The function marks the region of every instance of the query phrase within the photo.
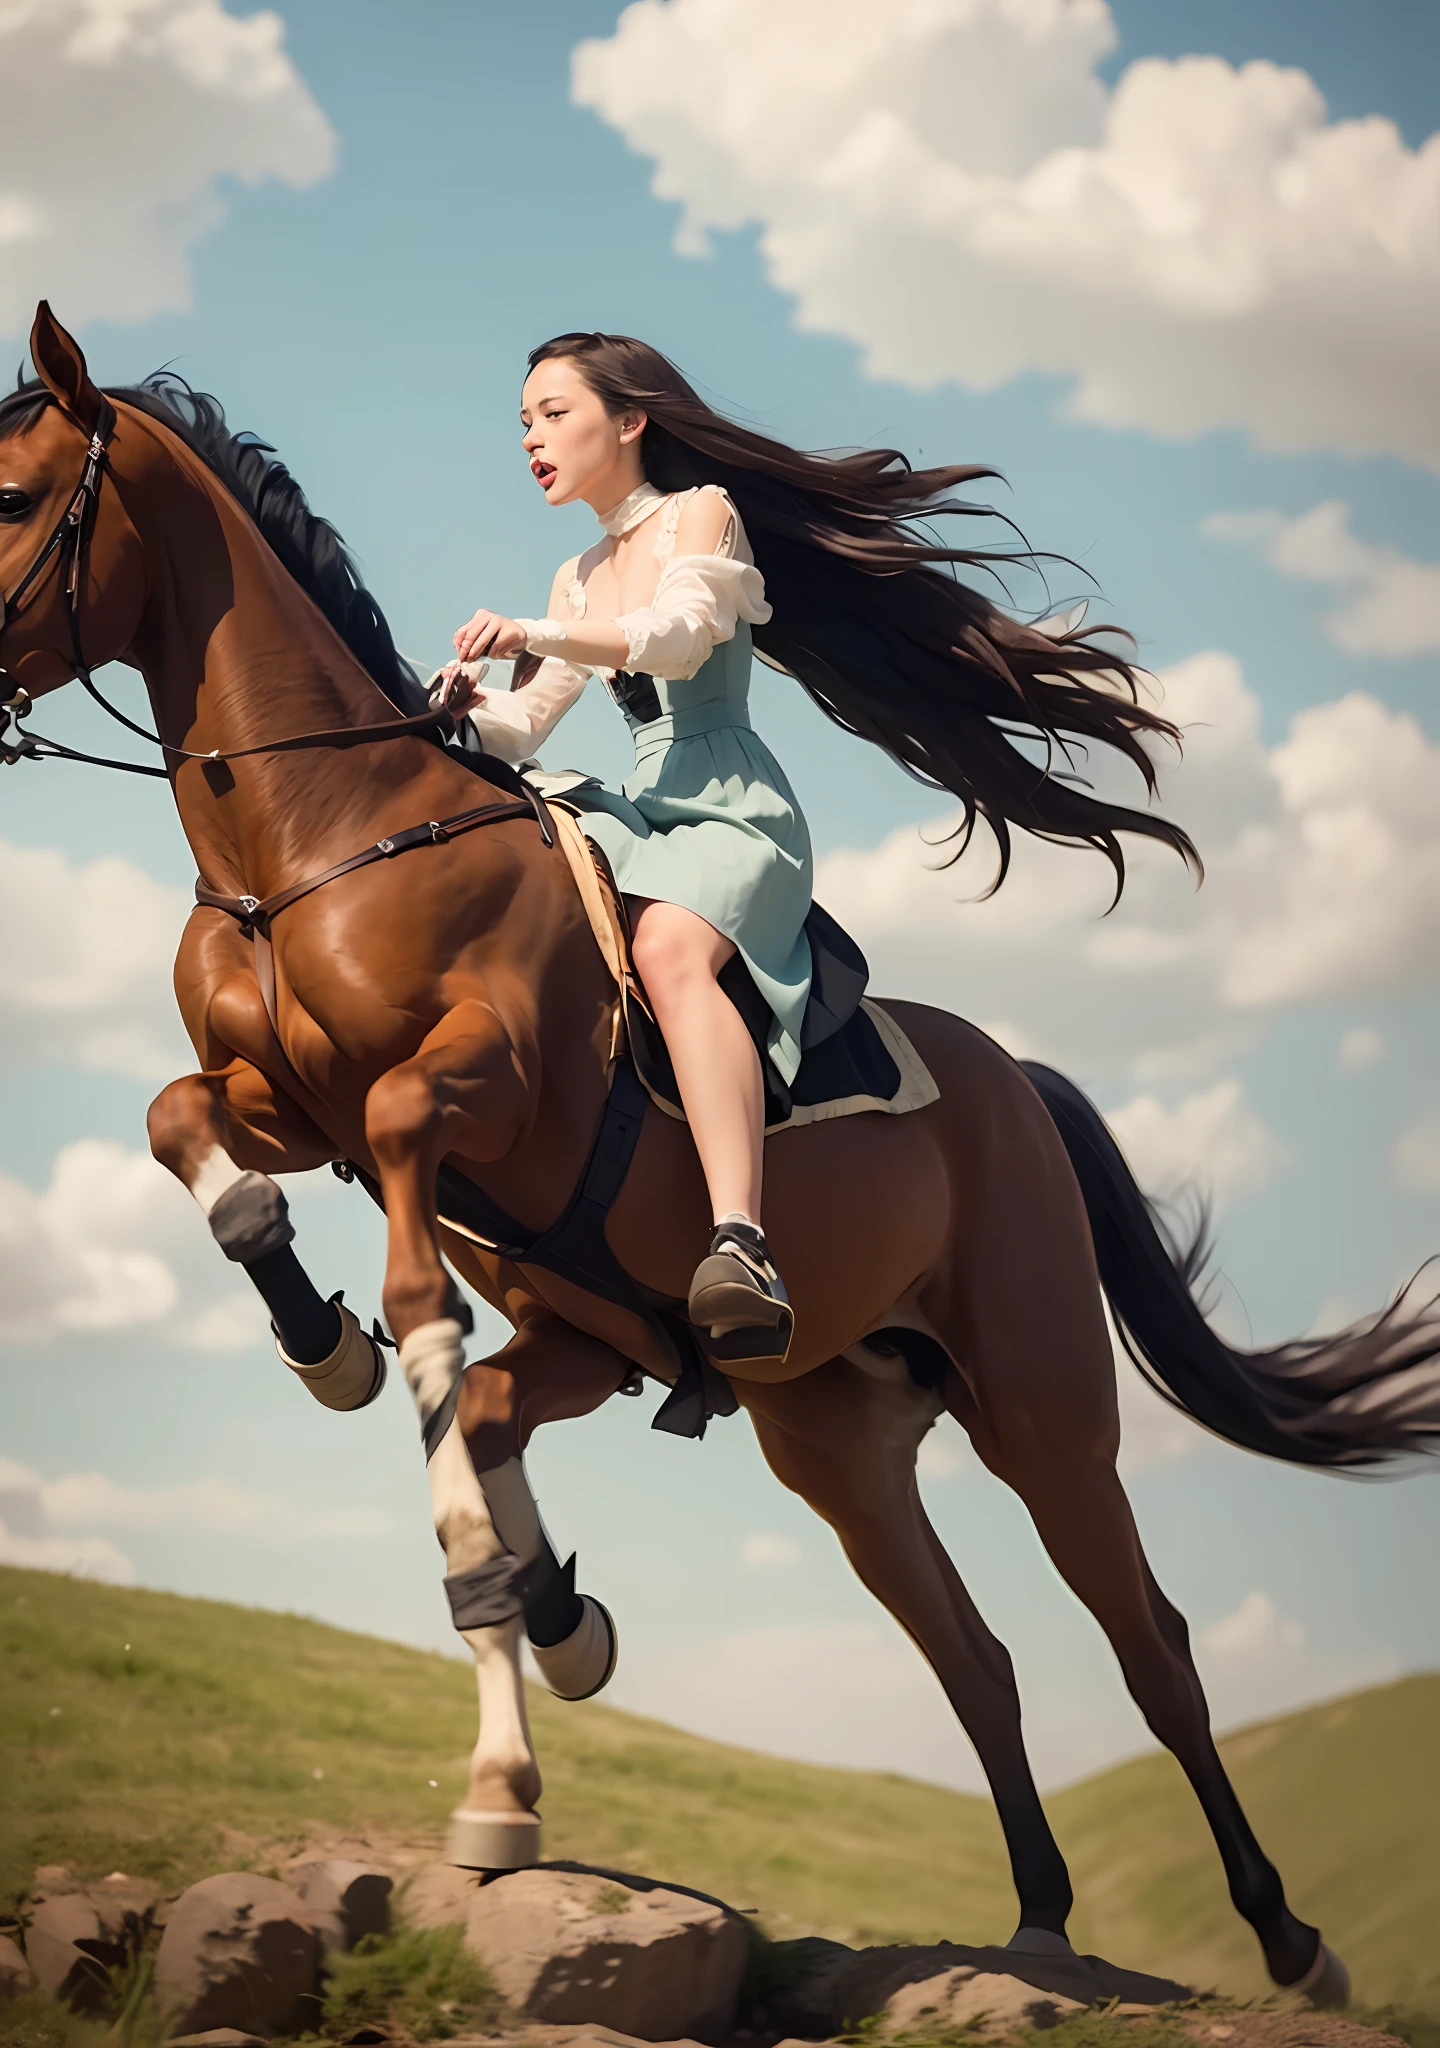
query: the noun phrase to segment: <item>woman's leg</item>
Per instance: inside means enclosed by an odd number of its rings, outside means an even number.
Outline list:
[[[665,1040],[712,1202],[716,1229],[691,1283],[688,1310],[691,1323],[708,1331],[711,1356],[721,1363],[786,1358],[793,1330],[793,1316],[760,1227],[764,1133],[764,1097],[760,1058],[742,1018],[718,984],[718,975],[736,949],[695,912],[660,901],[628,899],[634,935],[633,956]]]
[[[763,1148],[763,1085],[759,1055],[741,1016],[718,984],[718,975],[737,949],[697,913],[671,903],[630,898],[634,959],[667,1046],[712,1203],[714,1220],[739,1213],[758,1226],[761,1215]]]

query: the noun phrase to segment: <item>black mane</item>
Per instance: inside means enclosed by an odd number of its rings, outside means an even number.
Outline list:
[[[417,673],[396,650],[385,616],[362,580],[357,566],[336,528],[311,510],[302,488],[267,443],[251,433],[231,431],[220,402],[164,370],[133,387],[109,387],[106,396],[130,405],[177,434],[251,516],[259,531],[293,579],[305,591],[387,697],[406,713],[425,708]],[[0,439],[26,428],[44,406],[56,402],[41,383],[21,377],[14,392],[0,401]]]

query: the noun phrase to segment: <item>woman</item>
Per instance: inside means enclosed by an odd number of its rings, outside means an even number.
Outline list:
[[[1122,829],[1162,840],[1199,867],[1188,835],[1159,817],[1105,803],[1049,767],[1047,753],[1099,741],[1127,754],[1153,792],[1154,770],[1139,734],[1177,735],[1168,721],[1139,704],[1132,668],[1085,633],[1047,633],[1008,618],[954,573],[1030,556],[949,548],[918,522],[987,512],[943,494],[993,471],[955,467],[916,472],[896,450],[807,455],[716,414],[657,350],[629,337],[572,332],[532,351],[520,411],[531,471],[550,504],[587,502],[604,529],[596,544],[557,571],[544,619],[479,612],[453,636],[458,658],[443,674],[449,705],[469,710],[488,750],[514,762],[532,757],[595,672],[605,680],[636,736],[636,771],[623,794],[582,794],[586,832],[607,854],[632,917],[635,962],[667,1045],[712,1202],[715,1232],[690,1288],[689,1318],[723,1340],[727,1359],[784,1358],[794,1322],[762,1231],[763,1087],[759,1053],[717,977],[737,951],[772,1012],[767,1054],[787,1083],[797,1070],[811,965],[804,929],[813,872],[808,832],[783,770],[750,727],[746,707],[752,650],[799,682],[827,714],[963,804],[957,856],[982,815],[996,836],[1004,881],[1012,826],[1104,852],[1123,886]],[[476,691],[460,669],[488,657],[516,660],[511,692]]]

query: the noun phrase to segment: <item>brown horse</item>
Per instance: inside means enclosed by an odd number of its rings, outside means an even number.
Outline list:
[[[605,1113],[616,995],[564,856],[529,804],[501,802],[452,754],[410,729],[315,600],[318,573],[182,412],[93,386],[79,349],[42,306],[31,342],[41,382],[0,405],[0,590],[8,591],[1,648],[15,712],[105,660],[142,672],[183,825],[205,886],[222,898],[271,898],[384,839],[490,802],[498,821],[391,860],[375,859],[302,896],[273,923],[273,986],[262,992],[257,943],[224,909],[198,907],[185,930],[174,980],[201,1071],[166,1087],[151,1111],[152,1142],[262,1288],[292,1259],[267,1176],[349,1159],[378,1184],[389,1223],[383,1306],[433,1440],[430,1479],[451,1582],[481,1582],[519,1546],[476,1478],[513,1462],[539,1422],[589,1413],[639,1370],[673,1380],[676,1365],[652,1318],[543,1269],[483,1250],[438,1222],[437,1171],[447,1164],[534,1231],[564,1211]],[[1344,1998],[1344,1969],[1288,1904],[1221,1767],[1182,1618],[1154,1581],[1114,1465],[1120,1429],[1101,1281],[1132,1346],[1176,1403],[1236,1443],[1306,1463],[1361,1464],[1436,1438],[1439,1330],[1390,1315],[1341,1338],[1264,1355],[1231,1352],[1207,1328],[1096,1112],[1057,1076],[1025,1073],[979,1031],[938,1010],[893,1006],[940,1088],[939,1100],[904,1117],[862,1114],[779,1135],[766,1147],[767,1226],[796,1303],[796,1338],[785,1366],[731,1372],[771,1470],[833,1526],[858,1575],[908,1631],[938,1676],[986,1769],[1012,1858],[1022,1948],[1062,1947],[1072,1887],[1031,1777],[1009,1656],[982,1621],[921,1508],[914,1469],[921,1436],[948,1407],[991,1470],[1021,1495],[1058,1569],[1108,1634],[1140,1712],[1186,1772],[1211,1823],[1236,1907],[1256,1930],[1272,1979],[1331,2003]],[[504,1867],[534,1858],[539,1782],[517,1663],[524,1598],[456,1613],[477,1658],[482,1720],[456,1859]],[[609,1247],[652,1298],[682,1299],[710,1225],[699,1166],[683,1124],[650,1113],[607,1222]],[[276,1283],[281,1341],[322,1399],[355,1407],[374,1390],[374,1354],[314,1296]],[[462,1372],[448,1261],[515,1329],[504,1350]],[[285,751],[278,740],[318,732],[331,741]],[[351,745],[378,722],[391,737]]]

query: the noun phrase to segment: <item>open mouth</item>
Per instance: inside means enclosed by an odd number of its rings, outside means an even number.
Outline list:
[[[542,489],[548,489],[556,474],[556,466],[536,457],[531,463],[532,472]]]

